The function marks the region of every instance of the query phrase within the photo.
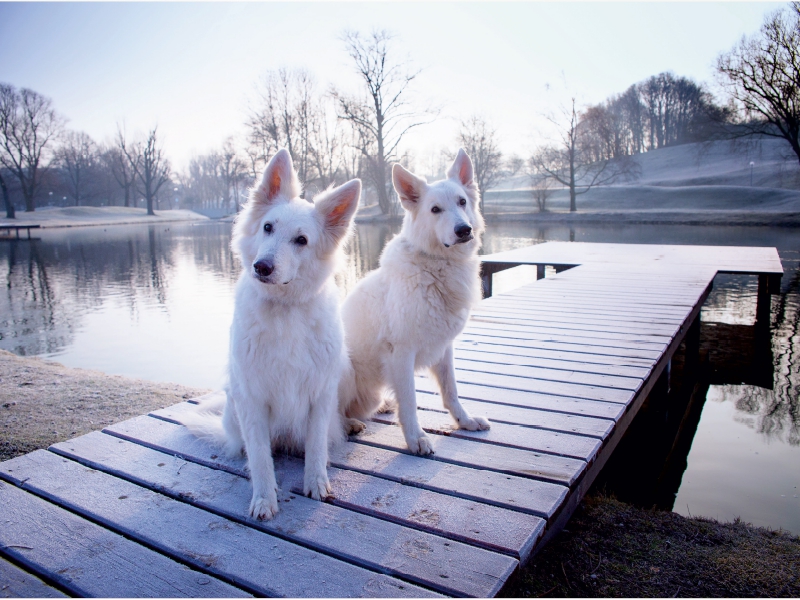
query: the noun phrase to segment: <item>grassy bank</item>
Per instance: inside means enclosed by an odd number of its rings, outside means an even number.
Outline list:
[[[606,497],[597,496],[586,498],[567,526],[502,592],[504,597],[798,597],[800,593],[800,538],[789,534],[751,526],[742,522],[722,523],[702,518],[686,518],[671,512],[642,510]]]

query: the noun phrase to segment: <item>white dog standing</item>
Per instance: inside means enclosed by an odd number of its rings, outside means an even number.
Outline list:
[[[195,434],[223,446],[228,455],[237,456],[246,451],[253,490],[250,515],[260,519],[270,519],[278,512],[277,487],[271,451],[273,447],[305,451],[304,493],[318,500],[330,494],[327,468],[329,436],[342,436],[337,408],[337,392],[343,354],[343,331],[339,308],[339,293],[332,277],[338,262],[338,248],[347,235],[360,198],[361,182],[357,179],[318,195],[313,204],[300,198],[300,186],[288,151],[280,150],[267,165],[261,183],[256,187],[234,225],[232,246],[244,267],[236,287],[234,315],[231,330],[227,397],[222,416],[210,412],[220,407],[202,407],[183,421]]]
[[[387,387],[393,392],[397,403],[399,419],[409,450],[424,455],[434,451],[417,418],[414,374],[416,369],[429,368],[438,383],[443,403],[460,428],[471,430],[488,429],[490,424],[484,417],[471,417],[459,403],[454,372],[452,341],[465,327],[471,309],[481,298],[478,251],[484,223],[478,208],[478,190],[473,178],[473,167],[469,157],[461,148],[445,179],[431,184],[395,163],[392,171],[393,183],[406,212],[401,232],[387,244],[380,258],[380,267],[359,282],[344,302],[342,310],[350,361],[344,370],[339,392],[340,410],[345,417],[348,433],[357,432],[365,427],[361,420],[371,417],[379,407]]]

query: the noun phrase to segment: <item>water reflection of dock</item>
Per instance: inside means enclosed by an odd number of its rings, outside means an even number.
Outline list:
[[[517,568],[562,527],[619,444],[641,407],[670,391],[694,361],[699,341],[699,312],[718,272],[754,274],[760,278],[757,330],[768,329],[769,293],[777,291],[782,269],[775,249],[767,248],[550,243],[484,257],[485,291],[491,295],[491,273],[520,264],[557,267],[558,275],[483,301],[455,345],[457,379],[465,407],[490,418],[494,427],[486,432],[453,431],[428,378],[417,378],[420,421],[433,438],[436,454],[430,458],[410,457],[392,417],[383,415],[331,457],[330,473],[335,497],[323,505],[296,493],[302,486],[302,459],[278,458],[281,511],[274,521],[257,523],[246,518],[250,492],[242,460],[228,460],[186,434],[174,420],[189,404],[177,405],[1,464],[0,496],[7,518],[0,534],[0,554],[67,592],[81,595],[176,595],[229,596],[246,594],[305,596],[495,595]]]

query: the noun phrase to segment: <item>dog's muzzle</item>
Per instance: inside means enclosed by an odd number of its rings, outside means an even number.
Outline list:
[[[454,231],[457,237],[455,244],[465,243],[474,239],[471,226],[464,223],[457,226]]]
[[[261,281],[267,283],[272,283],[268,279],[274,270],[274,265],[273,261],[266,259],[260,259],[253,264],[254,276]]]

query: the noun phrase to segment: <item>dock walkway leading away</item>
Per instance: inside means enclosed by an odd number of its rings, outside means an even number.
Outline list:
[[[330,477],[335,496],[324,504],[302,497],[302,458],[276,457],[281,509],[275,520],[258,522],[246,517],[251,493],[243,459],[231,460],[189,435],[175,420],[192,405],[184,402],[0,464],[0,578],[40,595],[125,596],[493,596],[525,561],[565,524],[612,452],[685,336],[693,330],[717,271],[759,275],[762,294],[777,291],[782,269],[775,249],[561,243],[550,243],[484,257],[484,281],[490,295],[492,273],[518,264],[553,265],[564,272],[483,301],[454,345],[459,393],[467,410],[490,418],[492,429],[481,433],[454,430],[429,377],[417,377],[420,422],[432,437],[435,454],[425,458],[409,455],[393,415],[381,415],[331,456]]]

